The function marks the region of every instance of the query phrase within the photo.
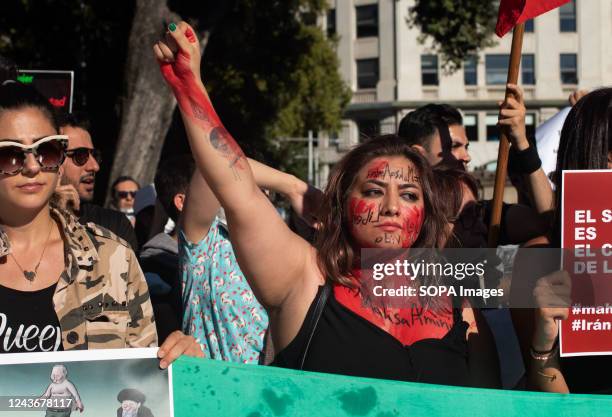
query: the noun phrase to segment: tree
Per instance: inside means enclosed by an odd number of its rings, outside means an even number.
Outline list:
[[[136,10],[129,37],[126,64],[124,71],[125,93],[122,99],[122,116],[117,147],[110,176],[109,188],[115,178],[125,175],[135,178],[142,184],[148,184],[153,180],[164,142],[176,105],[175,100],[161,76],[152,51],[152,45],[163,36],[168,23],[180,20],[179,16],[169,11],[166,0],[136,0]],[[107,204],[112,194],[107,191]]]
[[[76,70],[76,109],[87,109],[93,120],[94,141],[104,152],[105,161],[110,160],[116,147],[112,178],[120,174],[132,175],[142,183],[151,182],[159,157],[167,129],[176,116],[172,116],[174,103],[168,88],[162,84],[151,50],[154,41],[161,37],[168,23],[181,18],[190,22],[201,35],[209,34],[203,62],[203,78],[222,120],[249,154],[285,168],[293,168],[292,145],[277,146],[272,139],[281,136],[305,135],[307,130],[333,130],[338,128],[343,107],[349,102],[349,91],[340,79],[333,42],[326,38],[315,24],[315,17],[324,12],[327,3],[323,0],[211,0],[141,0],[117,2],[72,0],[37,1],[33,0],[4,0],[0,17],[0,53],[16,61],[21,67]],[[171,141],[180,141],[181,132],[171,129]],[[107,172],[111,164],[104,163],[103,170]],[[98,190],[104,186],[97,181]]]
[[[127,48],[127,41],[134,14],[134,1],[109,2],[100,0],[85,1],[79,0],[3,0],[0,15],[0,54],[16,62],[21,69],[33,69],[75,70],[74,110],[79,111],[87,110],[92,122],[92,132],[95,146],[102,150],[104,162],[96,183],[96,200],[104,196],[99,190],[104,190],[115,149],[120,113],[120,98],[123,82],[123,71]]]
[[[237,0],[234,5],[212,28],[203,61],[202,74],[212,100],[224,123],[248,155],[258,158],[286,170],[295,170],[295,149],[301,145],[275,143],[274,139],[283,136],[306,136],[308,130],[338,130],[343,110],[350,98],[350,92],[338,74],[338,59],[332,42],[315,23],[316,17],[325,11],[325,2],[320,0],[275,0],[269,1]]]
[[[442,67],[448,72],[453,72],[462,67],[464,60],[478,51],[487,47],[492,46],[495,42],[492,37],[494,30],[497,10],[492,0],[416,0],[415,5],[410,8],[408,22],[412,26],[418,27],[422,34],[419,40],[423,42],[430,37],[433,41],[434,50],[441,55]]]

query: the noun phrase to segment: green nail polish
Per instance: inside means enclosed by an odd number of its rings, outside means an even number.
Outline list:
[[[168,27],[171,32],[174,32],[176,29],[177,28],[175,23],[170,23]]]

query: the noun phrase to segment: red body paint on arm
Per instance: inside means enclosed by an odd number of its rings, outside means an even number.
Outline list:
[[[163,76],[173,91],[182,113],[203,129],[210,139],[212,146],[230,161],[230,167],[236,179],[240,179],[236,169],[246,169],[245,156],[241,149],[224,127],[203,87],[198,81],[191,68],[191,58],[188,52],[181,50],[177,53],[174,63],[160,62],[160,68]],[[188,29],[185,34],[190,41],[195,41],[195,36],[192,31]]]

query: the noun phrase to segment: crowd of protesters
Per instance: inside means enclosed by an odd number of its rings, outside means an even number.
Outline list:
[[[200,46],[189,24],[171,24],[165,38],[153,46],[163,76],[176,97],[192,153],[163,159],[152,185],[142,186],[132,177],[122,176],[113,182],[110,208],[92,204],[95,181],[101,162],[84,115],[56,116],[52,107],[32,88],[5,76],[0,93],[0,353],[157,346],[162,368],[182,354],[221,360],[365,377],[477,387],[502,388],[500,365],[505,359],[496,346],[487,311],[465,299],[421,298],[410,307],[389,307],[381,314],[362,289],[362,249],[457,248],[486,248],[492,202],[479,200],[478,183],[466,170],[471,160],[461,112],[446,104],[429,104],[404,116],[396,134],[371,138],[349,151],[334,168],[325,190],[318,190],[295,177],[247,158],[217,115],[200,78]],[[508,85],[511,96],[501,104],[499,125],[511,141],[510,176],[520,193],[519,204],[503,204],[499,244],[559,248],[561,173],[562,169],[610,169],[612,142],[612,89],[605,88],[575,97],[561,133],[555,174],[551,185],[525,127],[526,108],[521,87]],[[568,274],[551,267],[532,279],[536,308],[512,310],[513,327],[503,330],[518,335],[526,377],[514,387],[554,392],[612,393],[612,386],[602,369],[611,369],[610,357],[559,358],[558,322],[568,316],[568,308],[549,302],[568,293]],[[291,204],[292,214],[286,223],[265,192],[281,195]],[[412,320],[418,310],[421,320]]]

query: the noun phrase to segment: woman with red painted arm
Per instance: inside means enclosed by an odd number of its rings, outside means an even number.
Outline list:
[[[431,171],[425,160],[394,136],[381,137],[361,145],[348,153],[338,165],[323,196],[317,240],[314,247],[290,231],[257,186],[244,154],[218,118],[200,79],[200,55],[198,43],[193,31],[186,23],[170,24],[165,41],[157,43],[154,48],[162,73],[177,99],[197,166],[225,210],[232,240],[240,266],[259,300],[269,313],[274,343],[278,353],[274,364],[291,368],[361,376],[457,385],[498,386],[497,367],[483,359],[482,352],[489,347],[478,332],[479,327],[473,309],[453,309],[449,298],[440,298],[441,308],[434,310],[419,304],[408,308],[371,308],[363,304],[372,297],[360,289],[360,251],[367,248],[399,249],[414,246],[435,247],[444,224],[431,188]]]

